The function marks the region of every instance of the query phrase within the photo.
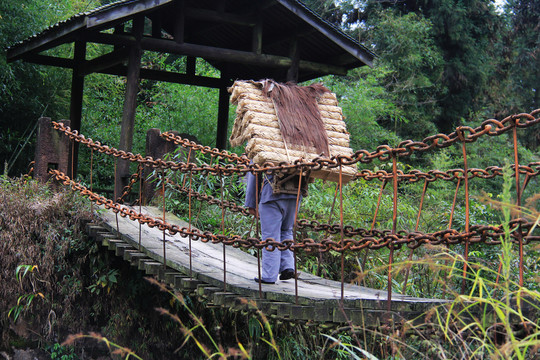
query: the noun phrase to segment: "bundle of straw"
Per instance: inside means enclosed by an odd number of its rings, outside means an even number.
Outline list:
[[[349,137],[343,117],[342,111],[337,102],[335,94],[326,92],[317,97],[317,104],[324,129],[327,135],[329,156],[318,152],[315,147],[289,143],[284,140],[274,102],[263,93],[264,82],[246,81],[237,81],[229,89],[231,96],[231,103],[237,105],[235,121],[229,141],[232,146],[239,146],[246,142],[246,153],[255,163],[261,165],[266,162],[277,164],[283,162],[291,163],[299,159],[307,161],[323,157],[327,158],[338,155],[351,156],[353,152],[349,145]],[[311,173],[312,177],[335,182],[339,181],[339,168],[330,168],[325,167]],[[357,172],[356,166],[342,166],[342,179],[343,183],[350,181]]]

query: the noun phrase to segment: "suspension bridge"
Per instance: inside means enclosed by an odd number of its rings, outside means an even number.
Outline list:
[[[445,303],[444,299],[425,299],[395,293],[392,288],[394,257],[397,251],[410,251],[410,259],[414,250],[427,245],[463,246],[463,287],[466,280],[470,245],[478,243],[498,247],[507,232],[519,255],[519,284],[524,285],[524,247],[540,240],[537,219],[525,218],[520,210],[523,194],[529,185],[540,173],[540,161],[520,165],[517,131],[538,129],[540,109],[528,114],[518,114],[501,120],[489,119],[477,127],[460,126],[451,134],[437,134],[418,141],[404,141],[396,147],[381,144],[375,151],[359,150],[348,156],[339,156],[286,163],[251,164],[247,157],[200,145],[170,133],[161,134],[162,138],[183,148],[187,158],[184,162],[147,157],[116,149],[87,138],[60,122],[52,122],[51,131],[67,140],[66,146],[85,145],[90,151],[90,185],[84,185],[68,175],[69,171],[48,167],[49,176],[85,196],[95,205],[98,221],[88,224],[88,232],[91,237],[139,269],[178,289],[195,295],[207,304],[245,312],[260,310],[271,317],[306,324],[376,324],[390,319],[396,322],[413,319],[435,305]],[[219,198],[198,192],[192,185],[194,175],[224,178],[252,173],[256,176],[263,174],[283,174],[324,167],[341,169],[344,165],[370,164],[376,161],[391,162],[392,171],[359,169],[353,180],[379,181],[381,185],[370,228],[356,228],[343,223],[343,184],[340,171],[333,201],[340,214],[338,223],[323,223],[307,219],[299,219],[295,226],[295,238],[291,241],[262,240],[257,236],[228,235],[223,226],[227,211],[249,216],[247,209],[224,197],[223,186]],[[469,167],[467,160],[470,146],[481,137],[503,136],[505,133],[511,139],[513,154],[512,175],[514,179],[516,208],[505,232],[503,224],[470,224],[470,180],[502,179],[504,168],[497,165],[482,169]],[[325,279],[296,269],[300,277],[271,285],[259,284],[252,279],[260,273],[260,257],[249,254],[245,249],[254,249],[258,254],[264,247],[276,250],[292,249],[296,255],[301,251],[308,255],[331,251],[341,254],[341,282]],[[346,283],[343,265],[343,255],[388,249],[387,282],[385,289],[371,289],[355,284]],[[122,194],[116,194],[110,199],[94,191],[92,181],[95,153],[134,163],[138,166]],[[445,181],[455,185],[455,195],[446,228],[428,234],[418,230],[429,183]],[[142,185],[136,195],[135,184],[146,180],[143,174],[146,168],[153,170],[159,180],[157,197],[164,206],[166,188],[173,187],[187,197],[189,220],[183,221],[162,209],[143,205]],[[461,146],[463,167],[445,171],[436,169],[428,171],[412,170],[405,172],[397,168],[398,160],[416,153],[438,150],[453,145]],[[399,185],[417,183],[422,186],[414,232],[398,229],[399,203]],[[194,201],[206,202],[220,208],[222,216],[221,233],[214,233],[193,227]],[[392,228],[383,230],[376,229],[382,194],[388,185],[392,188]],[[459,189],[464,190],[463,207],[465,223],[462,230],[457,230],[454,221]],[[211,159],[208,163],[193,161],[197,154],[203,154]],[[300,238],[299,233],[320,235]],[[135,199],[130,205],[126,199],[130,196]]]

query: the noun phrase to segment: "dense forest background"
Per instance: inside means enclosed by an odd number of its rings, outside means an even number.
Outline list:
[[[449,133],[459,125],[477,126],[487,118],[501,119],[515,113],[528,113],[540,107],[540,0],[496,2],[490,0],[304,0],[307,6],[379,55],[373,67],[351,70],[347,76],[328,76],[317,80],[337,94],[351,135],[351,148],[373,150],[380,144],[396,145],[404,139],[420,140],[437,132]],[[20,297],[40,291],[48,301],[29,303],[20,316],[40,330],[52,310],[58,315],[57,330],[39,338],[54,347],[69,334],[94,330],[150,359],[166,358],[172,353],[192,359],[199,351],[193,342],[180,348],[182,328],[147,309],[157,304],[170,305],[170,296],[158,293],[124,262],[113,258],[83,237],[76,220],[92,210],[76,196],[62,192],[51,199],[51,190],[34,182],[0,176],[0,276],[0,310],[18,309]],[[8,64],[4,53],[0,56],[0,159],[4,173],[13,178],[26,173],[33,158],[37,119],[45,115],[55,120],[69,118],[71,71],[19,62]],[[145,80],[141,82],[135,126],[134,152],[143,153],[146,129],[174,130],[196,137],[201,144],[214,146],[217,116],[218,90]],[[253,318],[232,317],[229,313],[207,308],[186,296],[186,303],[202,314],[214,338],[227,346],[246,344],[254,351],[270,352],[270,358],[349,358],[321,331],[272,324],[277,346],[275,352],[258,339],[269,335]],[[3,49],[75,14],[112,2],[107,0],[0,0],[0,45]],[[463,245],[456,245],[440,260],[432,249],[419,248],[414,255],[405,248],[392,255],[396,264],[413,260],[411,273],[397,270],[393,282],[395,291],[414,296],[457,299],[463,283],[458,275],[443,277],[449,257],[457,259],[452,266],[459,270]],[[82,134],[108,145],[118,146],[125,85],[125,78],[94,74],[85,78]],[[469,290],[481,280],[487,287],[470,292],[488,303],[499,304],[500,292],[514,297],[518,269],[515,250],[477,244],[470,247]],[[431,184],[421,218],[417,216],[423,184],[400,184],[398,230],[429,232],[447,228],[455,191],[454,183],[439,181]],[[515,343],[511,346],[492,343],[486,329],[484,338],[463,339],[461,330],[454,335],[439,330],[430,338],[415,337],[391,340],[410,358],[452,358],[483,359],[500,352],[499,348],[514,349],[531,344]],[[368,287],[381,289],[388,286],[386,272],[390,252],[387,248],[369,253],[341,255],[330,251],[317,257],[301,254],[298,259],[301,270],[340,281],[340,262],[344,261],[348,282],[355,281],[359,270],[367,269],[361,280]],[[350,183],[344,190],[345,223],[356,228],[370,228],[378,196],[383,194],[376,228],[392,228],[392,195],[379,189],[381,184],[359,180]],[[510,218],[502,218],[499,203],[511,204],[512,180],[510,174],[503,179],[475,179],[471,184],[470,224],[498,224]],[[481,138],[468,148],[469,167],[503,166],[513,161],[513,139],[508,135]],[[462,150],[458,146],[398,159],[399,170],[422,169],[448,170],[463,167]],[[315,182],[302,205],[300,217],[328,223],[336,191],[331,185]],[[520,165],[539,160],[540,130],[537,126],[518,131]],[[536,244],[527,245],[524,289],[539,300],[540,250]],[[383,358],[397,359],[379,345],[389,343],[387,334],[365,336],[358,340],[354,331],[331,334],[342,341],[353,342]],[[184,57],[145,52],[143,60],[144,67],[175,71],[186,68]],[[96,156],[93,182],[104,187],[112,183],[114,160]],[[537,222],[539,178],[534,177],[523,195],[524,213]],[[219,231],[221,209],[200,204],[206,224],[194,224],[209,231]],[[0,318],[0,349],[17,338],[11,329],[18,321],[9,316]],[[225,226],[231,233],[246,235],[251,219],[230,215]],[[463,232],[465,228],[464,191],[461,187],[452,227]],[[38,286],[20,281],[13,275],[20,264],[37,264],[40,272],[27,274]],[[171,194],[168,205],[180,216],[185,216],[186,206],[180,194]],[[210,193],[222,183],[203,175],[193,182]],[[88,151],[81,149],[79,175],[83,181],[89,179]],[[196,67],[199,75],[219,77],[219,72],[200,59]],[[54,56],[73,57],[72,47],[55,48]],[[87,57],[97,57],[106,49],[88,45]],[[362,166],[391,169],[391,164],[376,162]],[[500,283],[498,269],[501,251],[505,261]],[[173,304],[178,312],[191,319],[184,307]],[[236,110],[231,106],[230,126]],[[492,324],[483,318],[480,327]],[[457,317],[456,323],[470,325]],[[243,148],[228,149],[242,153]]]
[[[379,55],[374,67],[353,70],[345,77],[330,76],[318,79],[338,95],[351,134],[353,149],[373,149],[375,145],[384,143],[395,145],[401,139],[421,140],[425,136],[440,132],[448,133],[461,124],[476,124],[488,118],[500,119],[511,114],[530,111],[539,107],[540,61],[540,0],[513,0],[496,4],[491,0],[413,0],[393,1],[349,0],[306,0],[305,4]],[[37,119],[42,115],[55,119],[68,118],[71,74],[66,70],[18,62],[7,64],[4,53],[0,58],[0,159],[9,175],[15,176],[26,172],[28,164],[32,159]],[[142,152],[145,131],[149,128],[172,129],[191,134],[205,145],[214,145],[215,134],[206,130],[216,126],[217,90],[148,81],[142,81],[138,102],[135,145],[134,151]],[[60,0],[53,2],[37,0],[5,0],[0,3],[0,45],[5,48],[75,14],[96,8],[112,1],[104,0]],[[125,83],[123,78],[101,75],[91,75],[86,79],[82,133],[114,146],[118,144],[118,139]],[[180,69],[186,65],[183,57],[146,53],[143,64],[148,67]],[[537,151],[540,140],[540,132],[536,130],[521,134],[521,143],[532,151]],[[201,60],[196,70],[207,76],[218,76],[217,71]],[[98,47],[88,48],[88,57],[97,56],[103,50]],[[73,50],[66,47],[56,51],[62,56],[70,56]]]

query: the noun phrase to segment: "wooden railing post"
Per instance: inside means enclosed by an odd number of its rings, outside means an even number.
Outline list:
[[[68,137],[54,129],[50,118],[46,117],[41,117],[39,121],[38,133],[35,152],[34,177],[40,181],[45,182],[49,179],[48,169],[56,169],[66,174],[70,174],[69,167],[70,141]],[[70,125],[70,120],[60,120],[66,126]]]

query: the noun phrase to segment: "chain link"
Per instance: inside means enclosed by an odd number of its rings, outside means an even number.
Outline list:
[[[465,242],[474,243],[483,243],[487,245],[499,245],[506,232],[502,225],[481,225],[471,226],[469,233],[461,233],[453,229],[445,230],[427,234],[419,232],[400,232],[393,234],[387,231],[345,228],[348,236],[361,236],[359,240],[348,238],[338,243],[329,237],[317,243],[314,239],[306,238],[295,243],[291,240],[278,242],[270,238],[263,241],[252,237],[244,239],[237,235],[229,236],[209,232],[168,223],[160,219],[139,213],[134,210],[105,198],[89,190],[79,183],[75,182],[63,173],[57,170],[51,170],[48,172],[61,182],[97,204],[102,205],[123,217],[138,221],[151,227],[156,227],[162,231],[167,231],[172,235],[177,234],[204,242],[221,243],[235,247],[252,248],[274,250],[284,250],[289,249],[296,251],[303,249],[308,252],[323,252],[334,251],[338,252],[353,251],[358,251],[366,248],[376,250],[384,247],[398,249],[405,245],[409,248],[414,249],[426,244],[435,245],[453,245]],[[518,243],[521,237],[525,244],[540,240],[540,236],[528,233],[535,224],[519,217],[508,223],[511,242]],[[310,227],[316,231],[328,231],[332,233],[339,232],[341,227],[334,226],[330,227],[325,224],[320,224],[314,221],[310,223],[302,221],[298,223],[305,227]]]
[[[342,165],[353,165],[359,162],[364,163],[369,163],[376,159],[386,162],[394,156],[408,156],[415,152],[423,152],[435,148],[445,148],[459,141],[466,142],[474,142],[482,135],[493,136],[502,135],[515,127],[520,128],[526,128],[540,123],[540,118],[535,118],[540,112],[540,108],[528,114],[524,113],[510,116],[500,121],[493,119],[486,120],[476,128],[461,126],[449,135],[439,134],[428,137],[421,141],[406,140],[400,143],[396,149],[386,145],[380,145],[373,153],[366,150],[359,150],[350,156],[340,155],[330,158],[316,158],[311,161],[299,159],[291,163],[284,162],[277,164],[267,162],[261,166],[257,164],[248,164],[249,160],[243,155],[239,157],[223,150],[221,151],[193,143],[169,133],[164,133],[163,137],[180,145],[189,147],[238,162],[237,164],[217,165],[212,166],[205,164],[198,166],[193,163],[166,161],[116,149],[88,139],[61,123],[53,122],[54,128],[63,132],[71,139],[79,142],[97,151],[154,168],[169,169],[176,171],[229,176],[235,173],[244,174],[248,172],[257,173],[265,172],[269,174],[293,172],[300,168],[316,171],[324,167],[331,168],[336,168]]]
[[[222,201],[210,195],[202,194],[198,192],[182,186],[174,182],[169,179],[166,179],[167,183],[171,185],[175,189],[192,197],[200,201],[204,201],[211,205],[217,205],[221,209],[226,208],[233,212],[238,212],[246,216],[250,216],[248,209],[237,204],[231,201],[226,200]]]
[[[123,191],[122,195],[118,198],[117,202],[121,204],[123,204],[125,199],[131,192],[133,187],[140,179],[139,169],[136,173],[132,174],[128,183],[123,189]]]
[[[214,155],[220,159],[228,159],[229,161],[242,163],[245,164],[250,164],[250,159],[245,155],[238,156],[237,154],[228,152],[228,151],[201,145],[189,140],[169,132],[165,132],[160,135],[163,139],[172,142],[185,148],[190,148],[201,153]]]
[[[406,173],[401,170],[397,171],[398,182],[406,181],[413,183],[422,180],[429,182],[433,182],[437,180],[451,181],[459,179],[464,179],[464,174],[465,170],[459,168],[445,171],[437,170],[431,170],[424,172],[414,169]],[[467,169],[468,179],[476,178],[489,179],[503,175],[503,168],[498,166],[490,166],[484,169],[475,168]],[[355,176],[355,179],[363,179],[369,181],[376,179],[383,181],[389,181],[393,179],[393,174],[384,170],[373,171],[365,169],[366,170],[359,170]],[[526,175],[531,178],[540,175],[540,161],[532,162],[527,165],[518,165],[519,173]],[[511,167],[515,175],[515,167],[514,163]]]

